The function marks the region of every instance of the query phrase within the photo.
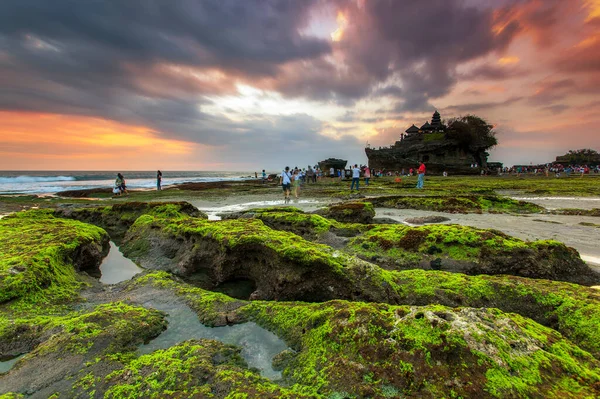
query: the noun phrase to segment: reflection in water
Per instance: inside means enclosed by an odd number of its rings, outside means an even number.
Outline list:
[[[0,361],[0,373],[5,373],[9,371],[14,365],[14,364],[24,356],[24,354],[11,359],[6,361]]]
[[[140,346],[138,353],[147,354],[159,349],[165,349],[187,340],[194,339],[212,339],[242,347],[241,354],[250,367],[254,367],[260,370],[262,376],[275,380],[281,378],[281,372],[273,370],[271,362],[274,356],[287,348],[286,344],[274,334],[252,322],[229,326],[211,328],[200,323],[196,314],[186,305],[178,302],[174,303],[167,303],[151,301],[144,304],[145,305],[168,313],[167,320],[169,324],[167,330],[146,345]]]
[[[118,247],[111,241],[110,244],[110,249],[109,253],[103,261],[100,267],[101,274],[100,281],[105,284],[115,284],[130,279],[135,275],[143,271],[142,269],[129,259],[123,256]]]

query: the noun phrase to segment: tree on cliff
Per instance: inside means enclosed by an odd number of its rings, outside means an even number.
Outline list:
[[[574,164],[596,164],[600,162],[600,154],[595,150],[587,148],[588,149],[569,150],[567,154],[557,157],[557,160],[564,162],[568,162]]]
[[[486,152],[498,144],[496,133],[493,129],[494,127],[482,118],[474,115],[467,115],[451,119],[448,123],[448,127],[446,133],[447,138],[452,139],[457,141],[459,147],[464,151],[472,155],[476,162],[480,165],[485,166],[483,161],[489,154]]]

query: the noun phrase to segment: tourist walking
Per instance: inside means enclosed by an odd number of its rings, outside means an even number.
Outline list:
[[[162,173],[159,169],[157,172],[157,191],[161,191],[162,187]]]
[[[284,201],[287,205],[290,199],[291,179],[292,176],[289,171],[290,170],[289,166],[285,166],[285,170],[282,171],[280,179],[280,183],[282,186],[283,191],[284,195]]]
[[[424,177],[426,170],[425,164],[422,161],[417,171],[418,175],[418,180],[416,188],[421,189],[423,189],[424,181]]]
[[[263,168],[262,173],[262,184],[264,184],[267,179],[267,176],[265,171]]]
[[[359,191],[360,171],[357,164],[355,164],[352,170],[352,177],[351,190],[353,190],[355,185],[356,185],[356,190]]]
[[[369,181],[371,176],[371,172],[369,167],[367,165],[364,170],[365,186],[367,186],[369,185]]]

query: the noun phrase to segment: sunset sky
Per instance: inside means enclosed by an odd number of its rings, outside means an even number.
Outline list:
[[[422,125],[437,108],[444,119],[471,113],[495,124],[499,143],[489,159],[507,164],[548,162],[570,149],[589,148],[600,150],[600,0],[194,0],[1,0],[0,5],[0,169],[9,170],[277,170],[286,165],[303,167],[329,157],[347,158],[352,163],[367,163],[363,147],[391,145],[410,124]]]

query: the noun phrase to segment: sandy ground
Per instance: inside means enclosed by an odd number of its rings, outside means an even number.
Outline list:
[[[600,198],[596,197],[555,197],[533,196],[510,196],[515,199],[530,202],[531,202],[544,207],[549,210],[552,210],[564,208],[589,209],[600,208]]]

